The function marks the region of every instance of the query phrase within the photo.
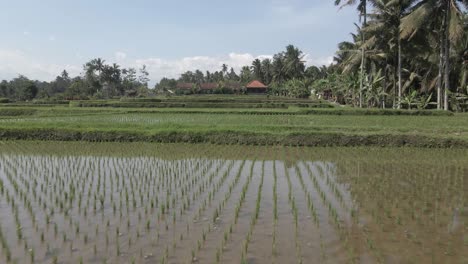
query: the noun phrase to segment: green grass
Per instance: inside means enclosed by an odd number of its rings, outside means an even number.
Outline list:
[[[414,145],[430,145],[464,146],[468,145],[468,114],[440,115],[379,115],[378,112],[370,114],[365,110],[346,109],[317,111],[308,114],[300,109],[211,109],[166,109],[84,108],[54,107],[20,108],[8,107],[0,109],[0,136],[4,138],[13,138],[15,131],[20,137],[38,139],[36,133],[47,139],[55,135],[55,139],[72,140],[81,140],[83,133],[93,134],[92,141],[100,141],[98,134],[107,133],[102,141],[130,141],[134,140],[204,142],[226,143],[265,144],[299,144],[303,141],[305,145],[346,145],[342,141],[351,141],[349,145],[403,145],[418,141]],[[330,114],[330,111],[340,111],[342,114]],[[69,134],[65,138],[60,138],[63,133]],[[161,140],[158,136],[164,135],[165,140]],[[292,141],[286,140],[286,139],[296,138]],[[307,144],[312,140],[315,144]],[[173,140],[169,140],[172,134]]]

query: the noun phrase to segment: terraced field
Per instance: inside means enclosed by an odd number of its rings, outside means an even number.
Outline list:
[[[451,114],[444,112],[421,112],[395,111],[380,112],[361,110],[314,110],[310,113],[295,109],[277,110],[224,109],[220,110],[206,109],[189,110],[185,109],[129,109],[49,107],[30,107],[26,108],[8,107],[0,108],[0,139],[72,140],[97,141],[115,141],[170,142],[263,145],[351,146],[402,146],[406,145],[421,147],[468,147],[468,114]]]

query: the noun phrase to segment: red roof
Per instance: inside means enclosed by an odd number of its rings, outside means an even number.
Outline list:
[[[193,87],[193,83],[179,83],[181,82],[177,83],[177,89],[192,89]]]
[[[203,90],[212,90],[217,88],[218,86],[218,84],[216,83],[202,83],[201,85],[200,83],[200,88]]]
[[[252,81],[248,84],[246,86],[247,89],[252,88],[250,89],[255,88],[269,88],[266,85],[261,82],[257,80],[253,80],[255,81]]]

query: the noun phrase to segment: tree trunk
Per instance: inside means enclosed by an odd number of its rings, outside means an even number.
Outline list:
[[[386,60],[384,71],[383,88],[383,93],[384,93],[382,100],[382,108],[384,109],[386,108],[386,104],[385,102],[386,98],[385,94],[387,86],[387,70],[388,64]]]
[[[398,37],[398,104],[397,108],[400,109],[401,109],[402,87],[402,66],[401,47],[401,39],[399,35]]]
[[[361,58],[360,81],[359,99],[359,107],[362,108],[363,94],[363,88],[364,70],[364,65],[365,59],[364,52],[365,52],[364,48],[362,48],[361,53],[362,53]]]
[[[445,18],[439,33],[440,35],[440,39],[439,47],[440,45],[439,62],[438,76],[437,89],[437,108],[438,110],[442,109],[442,91],[444,62],[444,36],[445,32],[444,30]]]
[[[361,63],[360,82],[359,102],[359,107],[362,108],[363,96],[363,86],[365,67],[365,50],[364,46],[362,47],[361,52]],[[367,23],[367,18],[366,1],[364,1],[364,5],[362,13],[363,17],[363,21],[361,29],[364,29]],[[365,37],[363,32],[361,32],[362,44],[363,46],[364,44],[365,40]]]
[[[397,96],[397,72],[395,68],[394,68],[392,72],[392,91],[393,95],[392,102],[392,108],[395,109],[396,109],[397,104],[396,100]]]
[[[448,99],[448,94],[450,87],[450,79],[449,81],[450,73],[450,41],[449,37],[450,35],[449,31],[448,24],[450,17],[450,4],[448,0],[447,3],[445,18],[445,32],[444,59],[445,63],[444,80],[445,85],[444,94],[444,110],[447,111],[449,110]]]

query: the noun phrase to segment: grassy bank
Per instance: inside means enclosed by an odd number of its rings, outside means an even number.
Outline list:
[[[448,114],[444,112],[416,111],[393,111],[349,109],[301,109],[297,108],[279,109],[159,109],[133,108],[84,108],[62,107],[0,107],[0,139],[62,140],[67,141],[117,141],[124,142],[137,141],[160,142],[212,143],[221,144],[274,145],[335,146],[405,146],[428,147],[468,147],[468,114]]]

